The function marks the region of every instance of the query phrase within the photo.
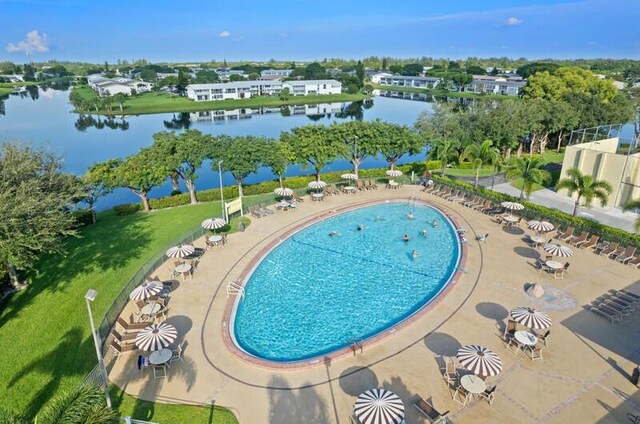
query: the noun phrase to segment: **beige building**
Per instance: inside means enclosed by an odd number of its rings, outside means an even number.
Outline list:
[[[612,185],[613,191],[607,204],[607,208],[620,207],[630,200],[640,198],[640,153],[630,155],[617,153],[619,138],[610,138],[596,141],[568,146],[564,157],[560,178],[566,178],[568,169],[577,168],[584,174],[590,175],[599,180],[606,180]],[[567,190],[560,190],[560,194],[568,194]]]

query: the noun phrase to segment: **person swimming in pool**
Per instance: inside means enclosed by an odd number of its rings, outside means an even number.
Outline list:
[[[338,232],[336,231],[332,231],[329,233],[329,237],[332,237],[342,235]]]
[[[415,214],[414,216],[413,212],[409,212],[408,216],[407,214],[407,219],[413,220],[414,218],[415,220]]]
[[[412,258],[415,260],[419,255],[417,251],[415,250],[413,250],[412,253]]]
[[[422,231],[422,237],[425,238],[427,237],[427,231],[428,230],[424,229]]]
[[[439,226],[437,219],[433,219],[431,223],[431,224],[434,228],[438,228]]]
[[[405,234],[403,237],[403,241],[408,242],[410,240],[408,234]]]
[[[358,224],[357,230],[360,231],[364,230],[366,227],[364,225],[360,224],[359,226]]]
[[[373,220],[376,221],[384,221],[385,219],[383,217],[379,216],[375,216]]]

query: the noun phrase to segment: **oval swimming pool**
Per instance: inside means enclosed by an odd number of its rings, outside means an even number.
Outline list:
[[[237,303],[230,330],[237,346],[250,355],[270,361],[284,362],[304,360],[338,350],[349,345],[352,340],[363,340],[375,335],[407,318],[423,307],[443,289],[457,268],[460,255],[460,246],[455,228],[440,211],[421,203],[389,202],[342,213],[315,223],[292,235],[268,253],[254,270],[245,286],[245,297]],[[415,219],[406,217],[411,212]],[[410,241],[402,240],[406,234]],[[438,226],[431,225],[436,219]]]

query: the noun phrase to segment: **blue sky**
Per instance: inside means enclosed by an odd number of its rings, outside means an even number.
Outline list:
[[[25,61],[28,50],[35,61],[54,59],[99,62],[145,58],[152,61],[245,60],[317,60],[327,57],[357,58],[371,55],[403,57],[427,56],[456,58],[497,56],[537,58],[577,58],[581,57],[640,58],[640,5],[638,0],[585,0],[571,1],[549,0],[450,0],[358,1],[340,0],[228,1],[157,0],[153,2],[123,1],[100,2],[87,0],[0,0],[0,60]]]

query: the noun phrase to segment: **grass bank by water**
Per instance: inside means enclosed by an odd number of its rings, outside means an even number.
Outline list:
[[[291,105],[311,104],[358,101],[369,97],[364,94],[350,94],[344,93],[340,94],[324,95],[291,96],[285,100],[275,97],[262,96],[245,99],[196,102],[188,98],[165,93],[148,92],[128,98],[123,105],[123,112],[120,112],[118,104],[113,103],[113,112],[101,109],[100,114],[133,115],[161,113],[184,112],[264,107],[277,107]],[[87,87],[76,88],[85,99],[95,95],[91,89]]]
[[[96,363],[84,298],[87,289],[92,288],[99,292],[91,307],[98,323],[125,283],[146,261],[178,237],[197,227],[202,220],[219,214],[219,202],[212,202],[126,216],[116,216],[112,210],[99,213],[98,223],[81,229],[81,238],[71,238],[66,243],[67,255],[46,255],[34,266],[38,271],[29,276],[31,283],[26,289],[5,299],[0,308],[0,351],[3,355],[0,371],[0,405],[10,410],[32,416],[59,390],[70,389],[77,385]],[[155,422],[197,422],[172,418],[176,416],[190,416],[186,406],[182,415],[175,415],[172,408],[157,405],[153,417]],[[124,408],[137,401],[123,400]],[[213,423],[227,423],[232,421],[217,420],[215,413]],[[207,415],[199,409],[192,416]]]

